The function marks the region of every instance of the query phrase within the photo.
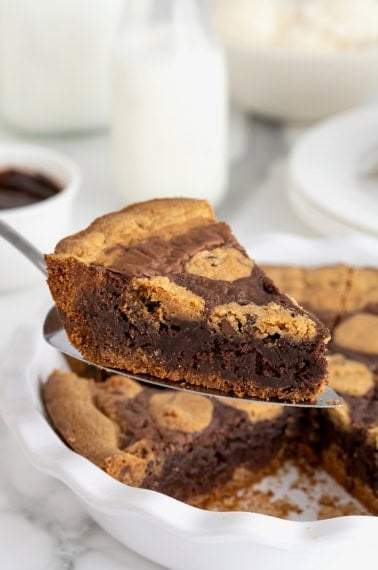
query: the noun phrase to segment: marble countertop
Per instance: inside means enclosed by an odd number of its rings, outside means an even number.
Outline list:
[[[32,467],[5,426],[0,419],[0,447],[2,451],[2,463],[0,471],[0,568],[10,570],[90,570],[151,569],[159,567],[122,546],[100,529],[84,511],[70,491],[60,483],[39,473]],[[285,180],[286,157],[292,141],[298,135],[295,130],[282,129],[275,125],[251,119],[239,121],[233,136],[235,153],[232,169],[229,193],[217,211],[218,217],[231,223],[238,237],[272,231],[286,231],[304,235],[315,235],[292,211],[286,197]],[[34,142],[60,150],[76,161],[83,173],[83,185],[79,195],[73,224],[75,228],[83,227],[96,216],[122,205],[113,189],[111,170],[109,136],[102,133],[90,136],[57,138],[27,139],[27,142]],[[4,351],[13,330],[25,319],[32,317],[36,311],[49,297],[45,284],[41,283],[12,294],[0,294],[0,354]],[[25,140],[0,126],[0,142]]]

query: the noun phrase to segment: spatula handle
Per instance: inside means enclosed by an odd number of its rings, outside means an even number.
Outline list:
[[[8,224],[0,219],[0,235],[7,241],[17,249],[26,257],[47,277],[47,272],[45,260],[43,254],[24,237]],[[8,271],[12,271],[10,267]]]

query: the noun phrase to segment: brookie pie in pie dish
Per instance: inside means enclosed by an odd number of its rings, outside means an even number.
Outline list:
[[[378,350],[377,341],[378,319],[378,270],[337,266],[311,269],[266,266],[266,270],[290,296],[295,290],[300,301],[331,324],[332,338],[328,357],[330,385],[346,400],[344,406],[330,410],[310,410],[227,399],[218,399],[171,390],[145,387],[126,377],[114,375],[100,381],[84,377],[85,371],[81,363],[78,372],[53,371],[43,388],[44,402],[53,426],[70,447],[122,482],[162,492],[201,507],[219,510],[241,509],[240,501],[230,502],[230,491],[237,493],[238,486],[261,479],[267,472],[271,473],[288,458],[307,456],[333,476],[354,496],[364,503],[371,513],[378,514]],[[247,504],[242,505],[243,509],[254,509]]]
[[[279,399],[295,402],[310,401],[324,388],[327,379],[326,344],[329,339],[329,331],[318,319],[281,292],[238,243],[227,224],[216,220],[213,211],[206,201],[187,199],[160,199],[132,205],[122,210],[97,219],[86,229],[61,241],[53,254],[47,255],[48,283],[70,341],[87,360],[98,365],[216,389],[239,396],[250,396]]]

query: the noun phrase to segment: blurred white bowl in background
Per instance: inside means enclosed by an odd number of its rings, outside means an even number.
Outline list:
[[[229,66],[231,96],[234,102],[244,110],[275,119],[296,122],[312,121],[334,114],[365,102],[374,92],[378,92],[378,47],[371,47],[353,51],[322,53],[292,52],[270,48],[240,49],[226,47]]]
[[[325,121],[307,130],[294,146],[290,155],[288,169],[288,181],[289,195],[292,205],[303,221],[322,234],[359,232],[378,237],[378,105],[373,105],[360,108]]]
[[[43,147],[37,146],[14,144],[1,144],[0,149],[0,170],[11,168],[39,172],[59,183],[62,188],[58,193],[46,199],[26,206],[4,209],[0,210],[0,218],[13,227],[43,252],[50,252],[58,240],[66,235],[71,229],[70,225],[73,202],[80,184],[81,177],[78,167],[70,160],[59,153]],[[41,273],[12,246],[0,237],[0,292],[7,291],[29,285],[34,282],[43,280]]]
[[[310,121],[325,117],[362,103],[378,89],[378,3],[374,0],[313,0],[284,2],[280,0],[211,0],[213,21],[220,39],[224,45],[228,56],[232,98],[242,109],[272,118],[288,121]]]

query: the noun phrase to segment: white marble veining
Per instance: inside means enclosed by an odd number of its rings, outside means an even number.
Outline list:
[[[39,473],[30,464],[5,426],[0,419],[0,442],[1,456],[0,479],[0,568],[6,570],[93,570],[150,569],[159,567],[122,546],[100,529],[84,511],[71,492],[59,482]],[[217,211],[220,217],[233,223],[237,236],[268,231],[292,231],[306,235],[313,234],[291,210],[286,198],[284,184],[285,160],[288,144],[279,127],[254,121],[249,124],[246,154],[233,165],[231,188],[224,202]],[[104,134],[87,137],[30,141],[50,146],[64,152],[77,162],[83,172],[83,187],[78,198],[76,215],[73,226],[77,228],[87,223],[97,215],[120,206],[119,200],[112,190],[108,137]],[[0,297],[0,355],[12,332],[21,321],[33,316],[49,295],[42,280],[40,285]],[[3,128],[0,132],[0,141],[21,139]]]

